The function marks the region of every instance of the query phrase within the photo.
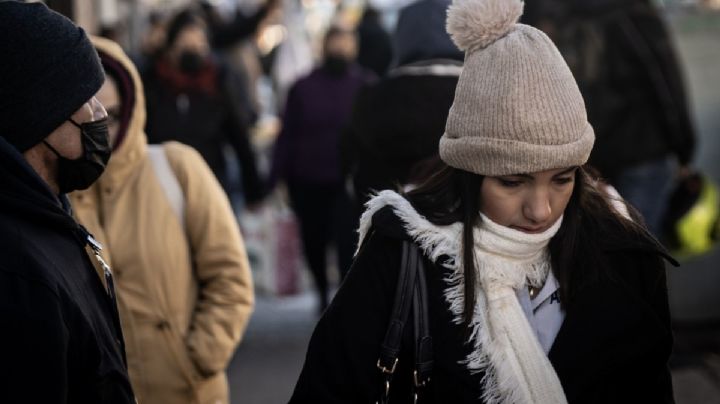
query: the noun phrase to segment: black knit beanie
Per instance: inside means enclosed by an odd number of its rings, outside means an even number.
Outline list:
[[[97,53],[83,30],[65,17],[49,9],[42,3],[22,3],[15,1],[0,1],[0,52],[2,56],[0,64],[0,135],[22,152],[39,143],[64,122],[99,90],[104,81],[104,74]]]

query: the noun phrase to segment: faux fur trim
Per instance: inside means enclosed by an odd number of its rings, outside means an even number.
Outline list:
[[[366,209],[361,217],[358,231],[360,243],[364,240],[371,226],[373,216],[381,209],[387,206],[391,206],[395,214],[401,219],[405,231],[421,248],[430,259],[436,262],[440,256],[447,255],[456,258],[461,236],[462,225],[458,223],[448,226],[438,226],[433,224],[417,212],[406,199],[394,191],[385,190],[378,193],[366,203]]]
[[[444,280],[447,286],[443,294],[453,315],[453,322],[461,325],[464,306],[464,279],[461,250],[462,224],[456,223],[446,226],[438,226],[433,224],[417,212],[405,198],[393,191],[386,190],[379,193],[366,204],[366,210],[360,220],[359,234],[361,243],[367,235],[372,223],[372,217],[382,208],[390,206],[401,221],[406,232],[432,261],[450,270],[450,274]],[[481,383],[482,391],[481,401],[488,404],[506,404],[523,402],[521,389],[527,389],[514,378],[506,377],[517,372],[516,366],[505,358],[503,347],[497,346],[487,326],[489,322],[488,304],[485,293],[478,293],[473,318],[470,325],[472,331],[468,341],[473,350],[462,362],[472,374],[484,372]],[[548,273],[549,267],[537,269],[531,277],[530,284],[539,284]],[[507,283],[524,283],[525,279],[511,279]],[[440,256],[449,258],[440,261]],[[502,371],[498,371],[498,366],[503,367]],[[500,374],[507,376],[500,378]]]
[[[388,77],[417,76],[449,77],[459,77],[463,69],[462,65],[452,64],[447,63],[445,64],[437,64],[417,66],[415,65],[408,65],[399,67],[392,70],[388,73]]]

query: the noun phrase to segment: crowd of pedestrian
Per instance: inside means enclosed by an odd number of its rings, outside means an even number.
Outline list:
[[[668,363],[672,342],[664,263],[677,264],[663,245],[662,227],[673,185],[690,172],[696,141],[678,61],[658,10],[648,1],[418,0],[400,9],[395,26],[389,30],[379,11],[368,6],[356,27],[341,18],[329,24],[322,38],[317,66],[294,82],[279,108],[280,129],[273,144],[268,170],[262,170],[251,134],[260,113],[245,69],[227,60],[223,51],[252,37],[278,4],[270,0],[249,16],[239,11],[227,20],[208,2],[167,15],[154,14],[140,53],[128,52],[111,39],[91,36],[70,20],[40,3],[0,0],[0,77],[0,311],[8,328],[0,333],[0,384],[4,402],[55,403],[230,403],[226,369],[254,310],[253,276],[237,217],[236,194],[242,194],[247,212],[256,212],[277,188],[286,188],[317,297],[319,317],[291,403],[418,402],[544,403],[673,402]],[[340,280],[336,296],[327,269],[336,266]],[[43,388],[27,388],[29,380],[43,380]]]

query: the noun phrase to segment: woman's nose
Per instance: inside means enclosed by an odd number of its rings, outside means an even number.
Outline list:
[[[551,216],[552,212],[549,194],[546,190],[534,190],[528,197],[524,205],[524,216],[530,221],[534,223],[545,223]]]

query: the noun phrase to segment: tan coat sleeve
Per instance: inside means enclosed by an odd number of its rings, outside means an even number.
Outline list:
[[[194,312],[186,342],[191,357],[200,371],[207,376],[225,370],[244,332],[254,306],[254,296],[251,273],[246,252],[236,219],[224,191],[201,156],[193,148],[172,142],[166,145],[167,155],[185,193],[185,218],[188,237],[193,254],[195,270],[199,285],[198,299]]]

